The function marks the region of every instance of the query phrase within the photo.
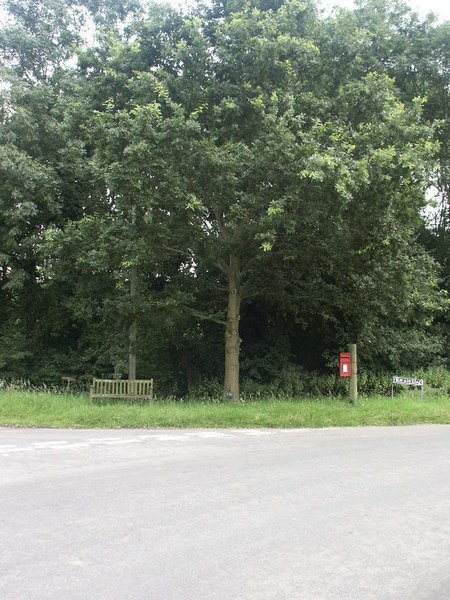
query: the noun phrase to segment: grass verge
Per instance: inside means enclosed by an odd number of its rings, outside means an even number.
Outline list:
[[[360,399],[355,407],[340,399],[297,399],[278,401],[273,400],[248,402],[238,405],[198,402],[181,403],[171,402],[156,402],[152,405],[116,403],[91,404],[87,395],[65,395],[35,392],[1,391],[0,396],[0,425],[5,426],[68,428],[244,428],[317,428],[321,427],[410,425],[427,423],[450,424],[450,400],[447,396],[435,394],[422,400],[419,393],[406,393],[393,399],[379,396]]]

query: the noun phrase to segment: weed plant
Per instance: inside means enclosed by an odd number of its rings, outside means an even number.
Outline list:
[[[289,400],[293,398],[345,398],[348,394],[349,381],[336,375],[304,371],[299,368],[289,368],[282,371],[277,380],[270,384],[262,383],[252,380],[245,380],[240,388],[242,401]],[[84,379],[73,381],[70,386],[43,383],[39,385],[33,384],[26,380],[18,380],[10,381],[0,380],[0,390],[19,391],[30,391],[64,395],[88,393],[89,387]],[[360,396],[375,396],[390,395],[392,377],[392,373],[379,373],[369,372],[362,369],[359,373],[358,380],[358,388]],[[450,371],[442,367],[436,367],[405,373],[394,373],[398,375],[403,375],[424,380],[426,388],[450,396]],[[217,380],[205,381],[183,398],[168,395],[164,396],[165,401],[190,402],[209,402],[222,403],[222,384]],[[155,382],[157,394],[159,385]]]

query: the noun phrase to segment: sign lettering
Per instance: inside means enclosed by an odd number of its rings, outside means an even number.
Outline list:
[[[392,382],[393,384],[417,386],[422,387],[424,383],[422,379],[406,378],[404,377],[394,376]]]

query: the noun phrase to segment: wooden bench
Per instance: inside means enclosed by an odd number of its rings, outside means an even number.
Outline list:
[[[90,396],[91,400],[98,398],[102,398],[136,400],[147,400],[150,404],[153,400],[153,379],[147,380],[125,380],[103,379],[94,379],[90,389]]]

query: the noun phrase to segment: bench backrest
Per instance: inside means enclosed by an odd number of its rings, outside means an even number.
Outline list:
[[[91,388],[91,398],[120,398],[139,399],[141,398],[151,400],[153,399],[153,379],[147,380],[125,380],[103,379],[94,379]]]

